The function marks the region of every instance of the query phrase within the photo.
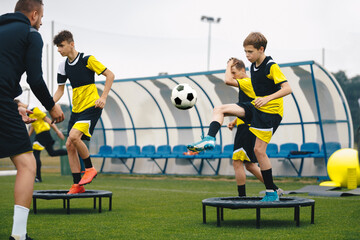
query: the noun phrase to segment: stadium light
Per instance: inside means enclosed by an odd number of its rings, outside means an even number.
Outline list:
[[[210,59],[211,43],[211,24],[214,23],[220,23],[221,19],[222,18],[216,18],[206,16],[202,16],[201,19],[201,21],[209,23],[208,41],[208,49],[207,64],[207,68],[208,72],[210,68]]]

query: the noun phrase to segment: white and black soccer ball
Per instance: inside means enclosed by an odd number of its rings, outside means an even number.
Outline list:
[[[171,96],[171,100],[174,106],[178,108],[179,109],[184,110],[192,108],[195,104],[197,100],[197,94],[195,90],[188,84],[184,83],[181,83],[173,88]]]

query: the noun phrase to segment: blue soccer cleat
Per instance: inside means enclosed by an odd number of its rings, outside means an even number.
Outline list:
[[[216,141],[215,137],[207,136],[200,141],[193,144],[188,145],[187,148],[191,151],[196,152],[200,152],[206,150],[210,150],[214,149],[215,145],[215,141]]]
[[[277,192],[275,191],[271,192],[266,192],[266,194],[260,202],[270,202],[279,201],[279,197]]]

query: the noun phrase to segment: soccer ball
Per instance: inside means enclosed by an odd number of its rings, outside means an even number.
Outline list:
[[[195,104],[197,100],[197,94],[195,90],[189,85],[185,83],[181,83],[173,88],[171,96],[171,100],[173,104],[173,105],[179,109],[184,110],[192,108]]]

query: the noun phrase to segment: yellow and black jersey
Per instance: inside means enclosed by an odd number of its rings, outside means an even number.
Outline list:
[[[287,81],[286,77],[284,75],[281,71],[279,66],[274,62],[270,56],[267,56],[261,64],[257,68],[254,62],[250,68],[251,79],[254,90],[257,97],[264,97],[272,94],[276,92],[281,89],[281,84]],[[279,98],[271,101],[265,105],[258,109],[261,111],[272,114],[279,114],[282,118],[283,114],[283,98]]]
[[[236,79],[239,85],[239,94],[238,99],[239,103],[242,102],[250,102],[254,100],[256,96],[253,88],[252,83],[250,78],[244,78],[242,79]],[[237,119],[236,125],[244,124],[244,122],[242,119],[238,118]]]
[[[72,112],[78,113],[83,111],[91,107],[95,106],[95,102],[99,97],[95,83],[95,73],[99,75],[103,73],[107,68],[102,64],[92,55],[88,56],[84,56],[84,53],[79,53],[73,62],[70,62],[68,58],[63,62],[59,64],[58,75],[57,80],[59,85],[64,85],[68,78],[73,89],[72,103],[73,105]]]
[[[36,134],[40,134],[42,132],[46,131],[50,131],[50,124],[43,120],[46,116],[46,113],[42,112],[38,107],[36,107],[32,109],[32,111],[33,113],[28,116],[31,118],[37,119],[36,121],[32,123],[32,127],[33,127]]]

